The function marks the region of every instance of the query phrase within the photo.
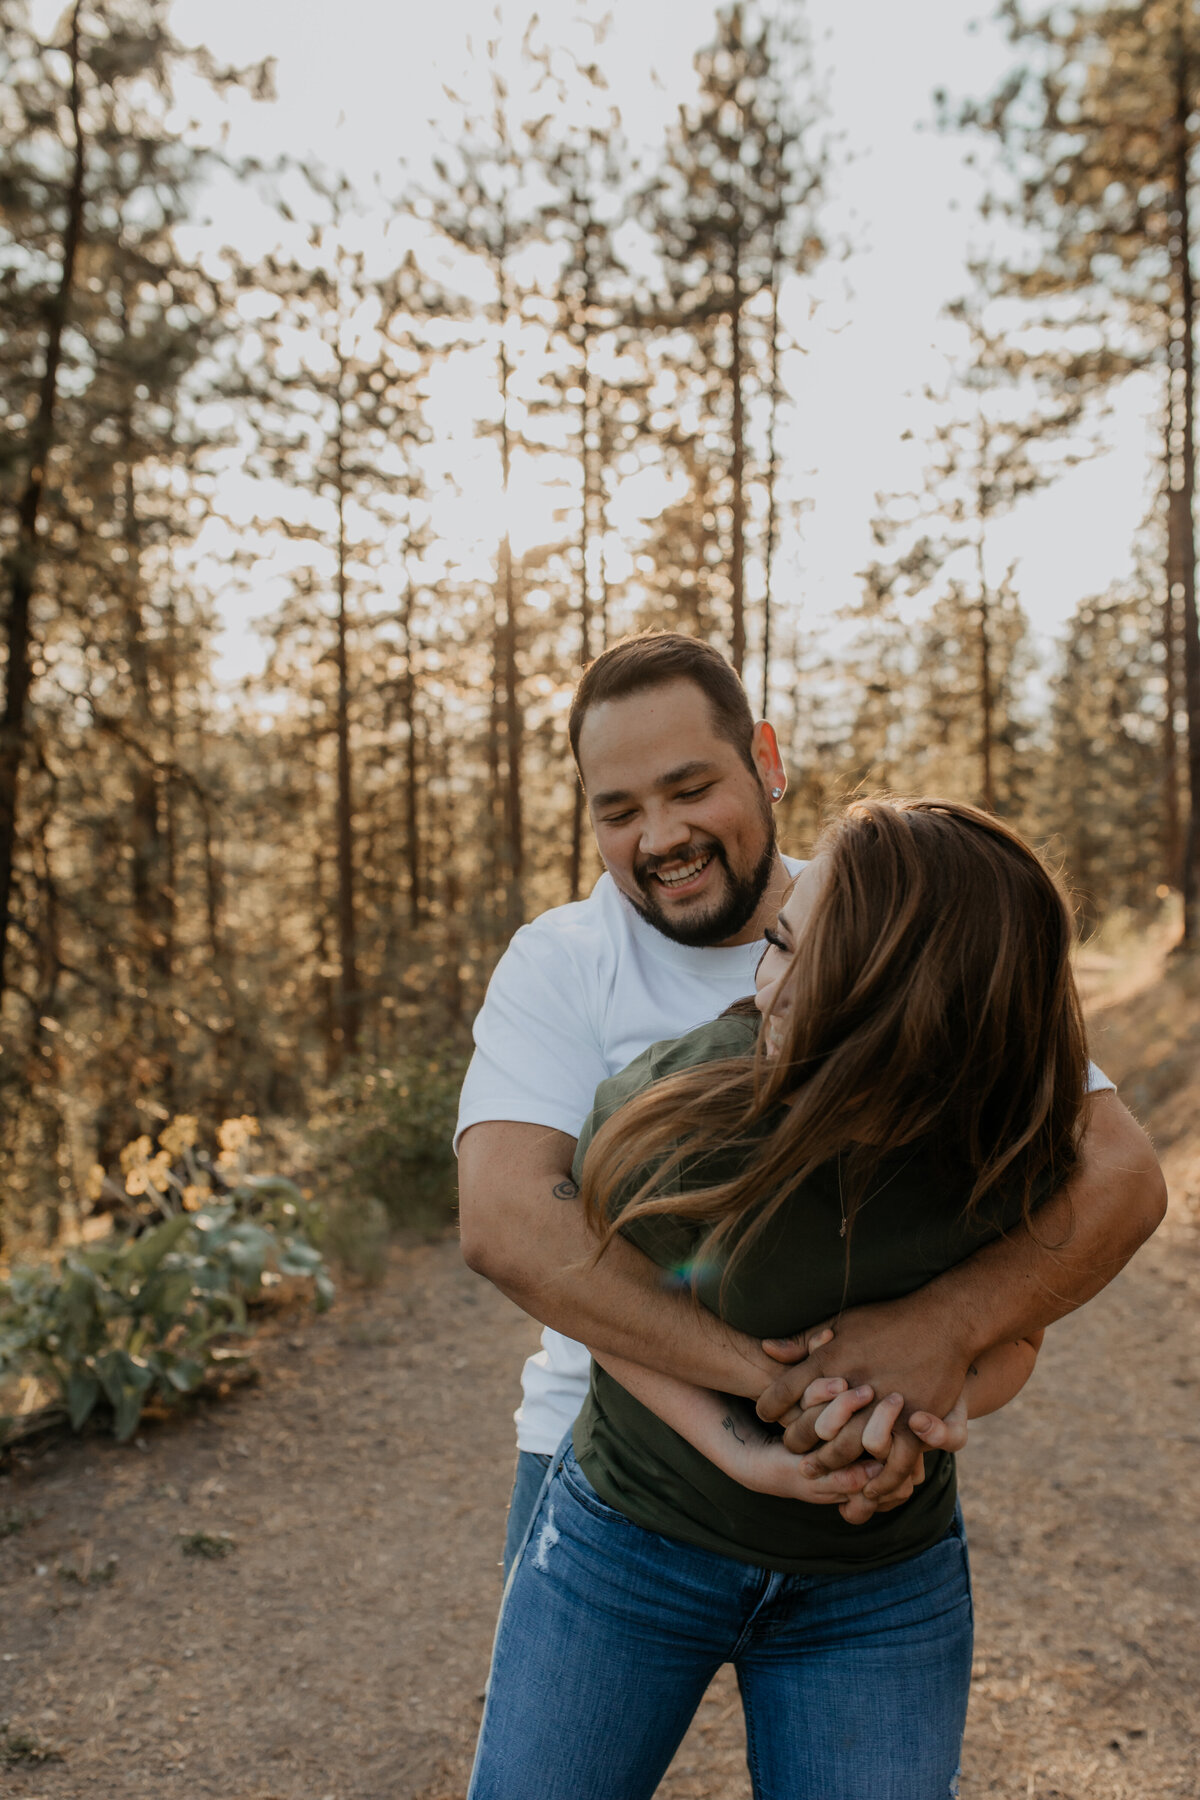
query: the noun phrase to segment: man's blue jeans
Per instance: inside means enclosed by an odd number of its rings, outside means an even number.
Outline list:
[[[548,1454],[518,1451],[517,1464],[508,1515],[503,1558],[503,1573],[506,1581],[523,1542],[544,1481],[545,1474],[551,1459]]]
[[[968,1562],[961,1520],[932,1548],[904,1562],[852,1577],[781,1575],[647,1532],[599,1500],[569,1450],[543,1494],[526,1547],[506,1590],[469,1800],[644,1800],[653,1794],[718,1667],[733,1662],[746,1714],[748,1758],[756,1800],[950,1800],[955,1788],[971,1668],[972,1612]]]

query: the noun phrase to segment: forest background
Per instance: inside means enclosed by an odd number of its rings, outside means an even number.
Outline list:
[[[455,79],[425,61],[413,19],[401,97],[429,110],[405,165],[290,151],[275,117],[276,67],[188,41],[200,15],[181,0],[0,1],[0,373],[4,687],[0,729],[0,1230],[7,1245],[77,1243],[107,1207],[158,1204],[154,1167],[231,1117],[267,1120],[281,1154],[328,1161],[358,1210],[342,1219],[343,1253],[445,1196],[449,1126],[472,1018],[497,955],[522,919],[586,893],[599,870],[566,746],[566,705],[582,664],[621,633],[680,628],[718,643],[780,731],[792,778],[779,818],[784,845],[803,854],[828,807],[858,790],[939,791],[994,807],[1062,859],[1087,933],[1162,920],[1190,947],[1200,940],[1200,656],[1195,607],[1193,229],[1200,21],[1191,3],[998,9],[982,86],[957,93],[926,45],[891,77],[964,160],[972,203],[946,226],[913,191],[894,235],[897,313],[914,263],[953,258],[933,376],[879,417],[912,480],[864,509],[871,550],[824,584],[810,557],[831,475],[806,384],[853,318],[860,225],[841,203],[859,155],[838,116],[817,0],[676,9],[695,60],[652,142],[643,118],[622,117],[632,39],[595,4],[554,4],[540,18],[475,9]],[[1048,632],[1028,619],[1020,547],[1031,520],[1071,533],[1083,568],[1112,521],[1055,501],[1099,458],[1119,467],[1136,530],[1107,577]]]

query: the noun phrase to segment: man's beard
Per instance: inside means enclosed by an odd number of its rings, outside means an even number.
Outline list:
[[[766,838],[762,854],[750,873],[738,877],[731,868],[724,845],[715,839],[688,845],[683,852],[673,851],[669,858],[658,858],[635,865],[633,875],[643,899],[634,902],[637,911],[650,926],[672,941],[691,947],[715,947],[738,935],[752,919],[769,884],[776,856],[774,816],[764,803]],[[653,879],[654,869],[665,863],[677,865],[711,854],[725,869],[725,897],[711,910],[694,918],[675,921],[662,909]]]

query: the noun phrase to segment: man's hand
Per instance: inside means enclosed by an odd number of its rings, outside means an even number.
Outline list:
[[[901,1300],[853,1309],[842,1316],[831,1339],[816,1331],[804,1340],[769,1341],[763,1347],[779,1361],[792,1364],[764,1390],[757,1403],[759,1417],[786,1425],[784,1445],[802,1458],[802,1473],[813,1478],[851,1465],[865,1454],[881,1454],[880,1436],[864,1437],[868,1424],[882,1407],[847,1418],[830,1441],[821,1442],[815,1409],[802,1407],[803,1392],[816,1380],[836,1376],[885,1396],[894,1410],[888,1431],[885,1468],[865,1486],[860,1500],[895,1505],[908,1496],[920,1473],[923,1442],[905,1423],[914,1409],[944,1421],[962,1394],[971,1360],[971,1346],[955,1340],[951,1327],[953,1317],[930,1307],[925,1289]],[[855,1522],[868,1515],[860,1504],[849,1517]]]

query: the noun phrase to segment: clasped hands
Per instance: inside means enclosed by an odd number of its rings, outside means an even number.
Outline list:
[[[757,1399],[758,1419],[784,1427],[783,1436],[759,1440],[755,1485],[763,1491],[838,1506],[843,1518],[855,1525],[905,1502],[925,1477],[924,1450],[958,1451],[967,1443],[966,1354],[932,1334],[914,1345],[911,1327],[903,1344],[892,1345],[884,1308],[862,1307],[845,1316],[836,1329],[826,1323],[789,1340],[765,1340],[763,1348],[782,1368]],[[913,1411],[906,1404],[905,1389],[926,1398],[926,1404]]]

